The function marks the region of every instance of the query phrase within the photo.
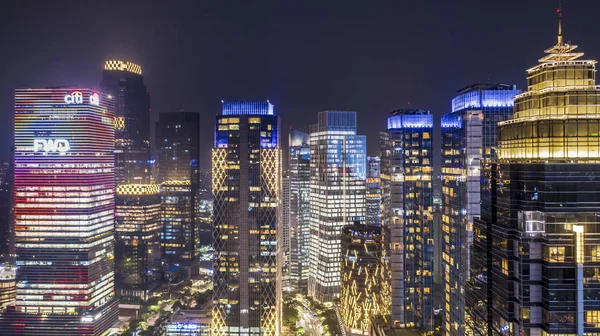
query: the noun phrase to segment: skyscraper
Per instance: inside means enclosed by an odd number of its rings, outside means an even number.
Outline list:
[[[311,215],[309,259],[309,295],[321,302],[331,302],[339,296],[341,276],[341,235],[343,227],[365,219],[366,140],[365,136],[356,135],[356,112],[346,111],[325,111],[318,114],[318,124],[311,126],[310,139],[310,165],[311,169],[310,184],[310,211]]]
[[[114,199],[115,191],[114,168],[114,134],[113,101],[103,94],[85,89],[48,88],[44,89],[17,89],[15,96],[15,242],[17,271],[16,278],[17,284],[16,305],[9,307],[0,322],[0,335],[104,335],[117,319],[117,302],[114,296]]]
[[[389,283],[380,281],[387,275],[386,263],[382,261],[382,241],[381,226],[371,226],[358,223],[352,226],[344,227],[341,239],[342,247],[342,274],[340,308],[340,313],[343,324],[352,335],[369,335],[371,320],[374,316],[385,315],[389,313],[391,295]]]
[[[309,270],[308,264],[309,260],[310,218],[310,138],[308,134],[291,128],[289,136],[289,165],[290,187],[290,238],[291,242],[290,265],[290,274],[293,286],[298,289],[306,290],[308,282]]]
[[[366,190],[366,217],[365,224],[372,226],[381,226],[382,217],[381,198],[381,181],[380,177],[381,167],[381,162],[380,157],[367,157],[367,167]]]
[[[429,111],[412,109],[393,111],[387,121],[387,136],[381,136],[381,174],[383,181],[384,220],[383,225],[385,244],[391,275],[390,281],[392,294],[391,311],[391,320],[395,325],[407,327],[417,327],[427,331],[433,329],[433,261],[434,245],[433,241],[432,146],[433,117]]]
[[[159,184],[125,184],[117,186],[116,191],[117,198],[119,202],[116,207],[115,218],[115,227],[116,239],[115,252],[116,272],[115,276],[117,292],[120,298],[120,303],[137,304],[150,298],[151,291],[157,287],[162,275],[160,261],[160,203]]]
[[[474,84],[458,91],[459,95],[452,100],[452,112],[441,117],[442,139],[441,171],[442,175],[442,240],[442,283],[445,289],[444,302],[444,329],[449,335],[465,335],[465,297],[466,283],[469,278],[470,250],[473,240],[473,218],[480,215],[480,164],[482,160],[496,160],[497,123],[512,117],[513,97],[520,92],[515,86],[502,84]]]
[[[159,242],[159,237],[156,233],[158,223],[154,213],[156,208],[160,206],[159,199],[155,194],[159,186],[153,183],[149,165],[150,153],[150,96],[145,86],[141,67],[134,63],[115,60],[106,61],[100,86],[105,93],[111,96],[115,103],[115,179],[118,187],[115,200],[116,210],[115,216],[116,222],[115,230],[116,238],[115,252],[116,274],[116,289],[122,303],[137,303],[147,299],[150,292],[155,286],[155,280],[160,275],[159,256],[156,246]]]
[[[221,114],[215,119],[215,144],[212,153],[212,165],[214,205],[213,210],[213,243],[215,254],[212,335],[280,335],[282,282],[282,232],[279,208],[281,201],[281,153],[279,147],[279,118],[274,112],[273,105],[266,101],[258,102],[223,102]]]
[[[190,112],[168,112],[159,114],[159,119],[156,124],[157,161],[159,168],[158,181],[161,186],[161,254],[166,266],[170,268],[180,268],[188,278],[198,273],[199,269],[199,234],[198,230],[199,212],[199,134],[200,121],[198,113]]]
[[[281,212],[281,224],[282,235],[281,246],[283,255],[282,256],[282,265],[283,287],[290,287],[291,265],[291,229],[290,225],[291,221],[291,194],[290,177],[285,175],[282,179],[281,196],[281,203],[279,208]]]
[[[599,300],[600,286],[598,268],[600,245],[597,236],[600,208],[600,141],[598,136],[600,124],[600,90],[596,84],[596,60],[580,60],[584,53],[574,52],[577,47],[563,41],[559,8],[559,31],[556,45],[546,50],[547,55],[539,59],[539,64],[527,70],[528,89],[514,98],[514,118],[499,123],[498,156],[497,165],[491,164],[486,172],[492,192],[489,200],[485,200],[481,221],[475,220],[474,235],[477,243],[489,247],[482,263],[472,263],[471,278],[475,285],[488,290],[472,301],[478,304],[468,307],[471,313],[475,332],[480,335],[592,335],[600,332]]]
[[[150,183],[150,177],[148,163],[150,156],[150,96],[147,91],[142,73],[142,69],[139,65],[129,62],[117,60],[110,60],[105,63],[102,79],[100,86],[102,91],[113,98],[115,103],[115,172],[117,185],[139,183],[143,184]]]

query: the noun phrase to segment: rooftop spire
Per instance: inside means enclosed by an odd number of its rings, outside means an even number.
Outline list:
[[[571,45],[568,43],[564,43],[562,33],[562,1],[558,0],[558,7],[557,11],[558,21],[558,27],[557,44],[551,48],[544,50],[547,55],[538,60],[542,63],[561,61],[571,61],[583,56],[583,53],[571,52],[578,47],[575,45]]]
[[[557,11],[558,19],[558,41],[557,45],[561,45],[563,44],[562,29],[562,1],[560,0],[558,0],[558,7]]]

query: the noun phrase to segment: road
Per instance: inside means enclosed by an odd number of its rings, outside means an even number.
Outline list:
[[[323,329],[320,320],[315,316],[313,316],[313,312],[305,306],[300,307],[301,313],[300,325],[304,328],[306,336],[323,336]]]

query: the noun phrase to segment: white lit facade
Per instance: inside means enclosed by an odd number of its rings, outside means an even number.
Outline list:
[[[311,126],[310,141],[310,173],[310,221],[309,275],[308,294],[319,302],[331,302],[340,295],[341,270],[341,236],[343,227],[365,220],[366,136],[356,135],[356,112],[344,111],[326,111],[318,113],[318,124]]]

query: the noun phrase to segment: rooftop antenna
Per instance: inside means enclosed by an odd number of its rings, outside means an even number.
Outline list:
[[[558,7],[557,11],[558,19],[558,34],[557,38],[558,40],[558,44],[556,45],[561,45],[563,44],[562,27],[562,0],[558,0]]]

